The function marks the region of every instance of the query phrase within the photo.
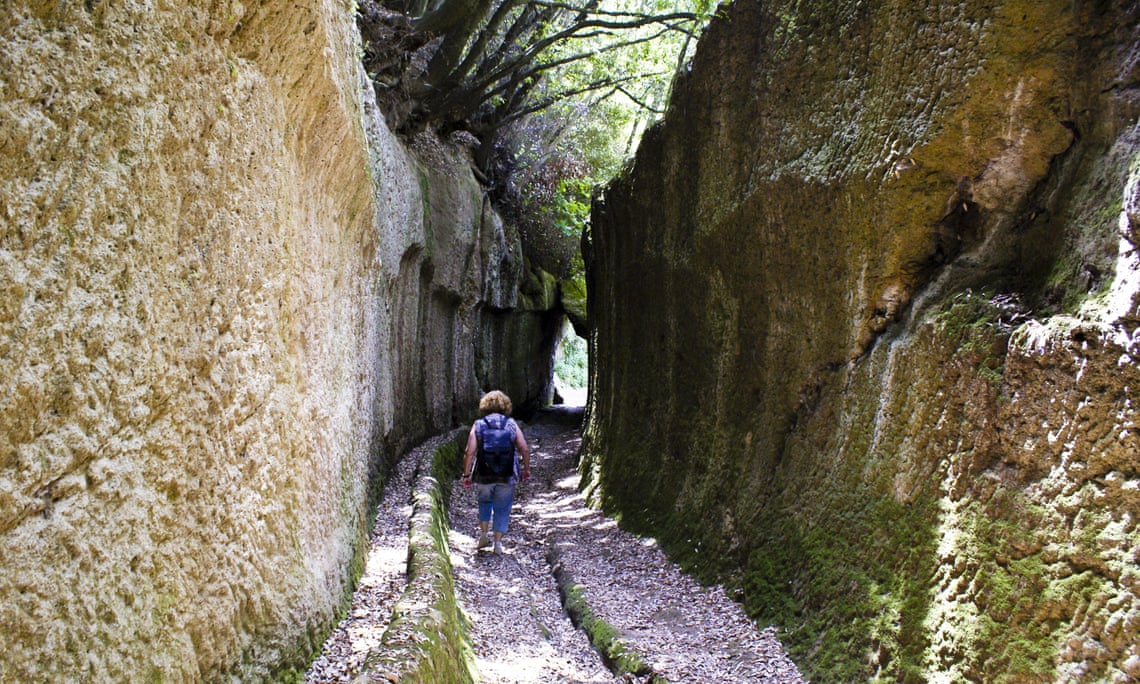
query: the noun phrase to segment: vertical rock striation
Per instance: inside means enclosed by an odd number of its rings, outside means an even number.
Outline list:
[[[302,670],[336,615],[360,565],[370,498],[392,458],[414,441],[467,416],[482,387],[503,386],[524,406],[548,392],[541,361],[508,378],[494,362],[509,344],[550,352],[549,315],[517,304],[524,271],[515,234],[489,211],[461,155],[453,150],[423,164],[382,127],[360,71],[353,5],[337,0],[294,3],[49,2],[14,0],[0,18],[0,539],[0,681],[266,680]]]
[[[1140,381],[1138,222],[1140,13],[1126,2],[765,2],[736,0],[711,24],[662,124],[647,134],[634,165],[596,202],[588,250],[593,371],[583,467],[596,495],[634,528],[658,534],[678,558],[709,577],[729,581],[756,617],[783,625],[805,671],[824,682],[880,678],[913,681],[1129,680],[1140,676],[1140,557],[1140,436],[1134,396]]]

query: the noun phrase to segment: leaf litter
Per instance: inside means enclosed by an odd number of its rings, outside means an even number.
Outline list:
[[[532,451],[532,480],[517,487],[514,508],[502,555],[475,549],[478,525],[474,493],[455,484],[452,489],[449,538],[457,590],[470,627],[479,681],[491,684],[581,684],[652,681],[715,683],[805,683],[771,627],[760,630],[720,586],[702,586],[670,561],[652,539],[630,535],[600,511],[589,508],[577,489],[580,410],[558,408],[544,412],[523,428]],[[347,616],[335,630],[305,678],[308,683],[344,682],[356,673],[368,648],[378,643],[407,576],[401,564],[406,557],[410,483],[419,459],[431,457],[426,445],[408,454],[389,484],[379,509],[368,564]],[[555,562],[569,573],[593,615],[613,627],[624,647],[638,654],[649,669],[638,674],[613,674],[564,610],[552,566]]]

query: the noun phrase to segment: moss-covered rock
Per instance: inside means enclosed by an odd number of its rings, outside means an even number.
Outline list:
[[[569,278],[559,281],[559,301],[575,331],[581,337],[588,337],[588,313],[586,279],[584,271]]]
[[[398,682],[402,684],[469,684],[475,681],[474,656],[467,631],[467,620],[458,604],[450,559],[447,504],[450,486],[462,464],[461,445],[466,439],[466,430],[456,430],[452,439],[433,454],[430,472],[418,473],[414,490],[409,544],[408,583],[394,609],[392,619],[378,646],[369,652],[355,681],[361,684],[377,681]]]
[[[757,618],[781,624],[802,669],[821,681],[1007,680],[1136,677],[1140,652],[1116,636],[1135,628],[1139,576],[1126,568],[1137,517],[1137,328],[1140,323],[1135,232],[1125,206],[1135,193],[1139,102],[1122,84],[1135,82],[1136,8],[1127,3],[963,2],[919,6],[889,1],[831,4],[737,0],[710,26],[662,124],[648,133],[632,168],[596,203],[588,248],[590,320],[596,339],[583,469],[587,488],[630,527],[656,534],[677,558],[703,576],[729,582]]]
[[[554,309],[558,306],[558,281],[555,276],[533,265],[528,263],[524,278],[518,289],[518,309],[524,311],[546,311]]]
[[[63,2],[12,0],[0,16],[0,375],[7,381],[0,424],[0,681],[275,681],[295,676],[319,647],[352,589],[369,529],[370,499],[393,461],[419,439],[471,417],[481,389],[504,388],[522,410],[545,402],[561,311],[515,310],[524,265],[521,238],[496,216],[470,169],[468,156],[455,146],[418,140],[413,153],[386,128],[360,64],[353,3]]]
[[[546,558],[552,567],[564,608],[575,626],[584,631],[593,646],[600,654],[611,671],[617,675],[632,674],[646,678],[649,684],[668,684],[664,678],[654,673],[642,656],[625,642],[615,627],[595,615],[580,586],[575,580],[572,571],[563,564],[557,547],[551,547]]]

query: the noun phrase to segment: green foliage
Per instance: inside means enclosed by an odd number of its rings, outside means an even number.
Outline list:
[[[552,61],[563,60],[573,54],[582,56],[550,71],[539,89],[544,97],[575,93],[567,98],[558,98],[562,105],[549,115],[568,121],[569,125],[564,135],[567,143],[589,166],[595,181],[606,181],[616,173],[635,147],[641,133],[663,113],[675,75],[682,70],[695,45],[695,39],[710,15],[709,3],[703,0],[606,0],[599,5],[601,10],[630,15],[665,15],[681,12],[693,15],[693,20],[671,22],[666,25],[648,24],[617,33],[612,31],[599,31],[559,45],[551,54]]]
[[[607,184],[631,155],[643,131],[659,117],[664,108],[675,72],[682,67],[709,10],[704,0],[661,2],[646,0],[608,0],[598,5],[595,17],[615,21],[639,17],[687,12],[697,19],[670,22],[666,27],[650,21],[639,27],[587,31],[552,45],[539,59],[549,67],[534,85],[530,97],[532,111],[497,132],[494,152],[487,165],[497,202],[508,217],[518,223],[531,242],[552,243],[572,238],[560,252],[577,251],[577,240],[588,224],[593,189]],[[546,259],[534,253],[530,255],[550,271],[566,258]]]
[[[588,222],[590,210],[590,195],[592,187],[588,181],[577,179],[564,179],[559,182],[558,191],[552,212],[556,226],[564,233],[571,235],[580,235]]]
[[[559,386],[575,389],[581,389],[586,387],[588,380],[588,353],[586,341],[573,333],[573,329],[567,325],[555,359],[554,371],[555,381]]]
[[[445,132],[464,129],[480,140],[475,161],[488,178],[495,199],[508,219],[518,222],[525,235],[556,243],[559,235],[577,238],[587,224],[592,189],[610,181],[631,154],[642,133],[664,110],[675,74],[681,72],[712,9],[710,0],[443,0],[432,3],[409,0],[363,0],[358,15],[365,46],[364,66],[377,84],[388,125],[409,134],[427,128]],[[537,260],[552,273],[562,256]]]
[[[704,0],[562,0],[442,0],[430,3],[407,0],[364,0],[358,13],[366,45],[365,67],[387,93],[403,96],[406,105],[389,109],[389,123],[400,130],[464,128],[480,136],[493,135],[495,131],[560,102],[596,94],[595,102],[620,92],[635,101],[662,87],[651,82],[658,73],[673,75],[675,44],[687,44],[708,18],[709,3]],[[667,68],[660,70],[655,62],[664,55]]]
[[[593,187],[588,179],[571,177],[560,179],[546,206],[538,206],[537,211],[547,214],[551,222],[562,234],[573,237],[580,235],[588,223],[590,212],[590,195]]]

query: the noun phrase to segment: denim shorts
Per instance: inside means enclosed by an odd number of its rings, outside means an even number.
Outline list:
[[[476,495],[479,508],[479,522],[492,521],[492,531],[502,533],[507,531],[509,517],[513,503],[513,497],[516,486],[512,483],[492,483],[488,484],[476,484]]]

